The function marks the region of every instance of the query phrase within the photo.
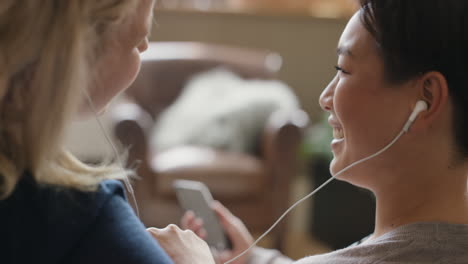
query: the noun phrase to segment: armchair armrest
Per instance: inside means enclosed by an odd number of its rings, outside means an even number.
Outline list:
[[[289,205],[289,201],[283,197],[290,197],[290,183],[292,178],[297,171],[298,153],[299,147],[302,140],[302,134],[303,130],[308,124],[309,120],[308,115],[303,111],[298,109],[291,112],[279,111],[273,113],[267,122],[262,138],[262,156],[271,178],[272,200],[275,206],[274,217],[279,217]],[[277,228],[277,237],[274,248],[284,248],[286,224],[284,220]]]
[[[183,145],[168,150],[156,153],[152,156],[150,165],[152,169],[158,176],[157,186],[154,186],[158,193],[165,196],[174,196],[174,191],[172,187],[173,181],[177,179],[184,179],[201,181],[208,185],[209,189],[217,199],[230,200],[236,200],[245,199],[257,195],[265,184],[266,178],[264,166],[263,162],[254,156],[242,153],[221,151],[207,147]]]
[[[297,154],[299,146],[302,140],[302,132],[309,122],[308,115],[302,110],[298,109],[293,111],[284,111],[282,110],[274,112],[267,121],[262,137],[262,156],[269,167],[279,171],[290,171],[295,168],[287,166],[293,166],[296,162]],[[281,178],[285,176],[284,174]]]
[[[111,108],[110,113],[111,123],[112,121],[113,132],[117,139],[122,143],[124,147],[128,147],[128,153],[130,160],[145,160],[149,153],[147,137],[153,123],[151,116],[136,104],[132,102],[126,102],[122,103],[119,103]]]

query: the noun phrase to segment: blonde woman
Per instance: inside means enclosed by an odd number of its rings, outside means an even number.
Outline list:
[[[168,264],[173,262],[155,240],[146,231],[125,200],[123,186],[117,181],[107,180],[126,177],[126,171],[115,166],[95,168],[87,166],[62,149],[63,132],[69,120],[77,115],[101,112],[112,97],[129,86],[139,71],[140,62],[139,53],[146,49],[151,22],[154,0],[0,0],[0,242],[0,263],[153,263]],[[180,238],[197,241],[194,234],[177,230]]]

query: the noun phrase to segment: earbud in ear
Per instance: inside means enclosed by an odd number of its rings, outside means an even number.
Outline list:
[[[424,101],[420,100],[416,103],[415,107],[408,120],[404,127],[404,131],[407,132],[417,117],[422,111],[426,111],[428,108],[428,104]]]

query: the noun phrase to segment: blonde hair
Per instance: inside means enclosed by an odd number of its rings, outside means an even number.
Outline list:
[[[10,196],[23,172],[29,171],[38,182],[69,187],[87,191],[95,190],[102,179],[125,177],[126,171],[117,166],[92,167],[82,163],[62,147],[64,130],[83,99],[83,89],[87,88],[93,80],[93,75],[100,48],[112,35],[111,33],[136,9],[136,0],[73,0],[69,1],[59,0],[0,0],[0,166],[0,200]]]

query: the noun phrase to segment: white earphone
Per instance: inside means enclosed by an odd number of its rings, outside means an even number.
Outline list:
[[[426,111],[428,109],[428,105],[425,101],[421,100],[419,100],[416,104],[414,109],[405,125],[403,129],[404,132],[408,132],[409,129],[415,120],[416,118],[422,111]]]

